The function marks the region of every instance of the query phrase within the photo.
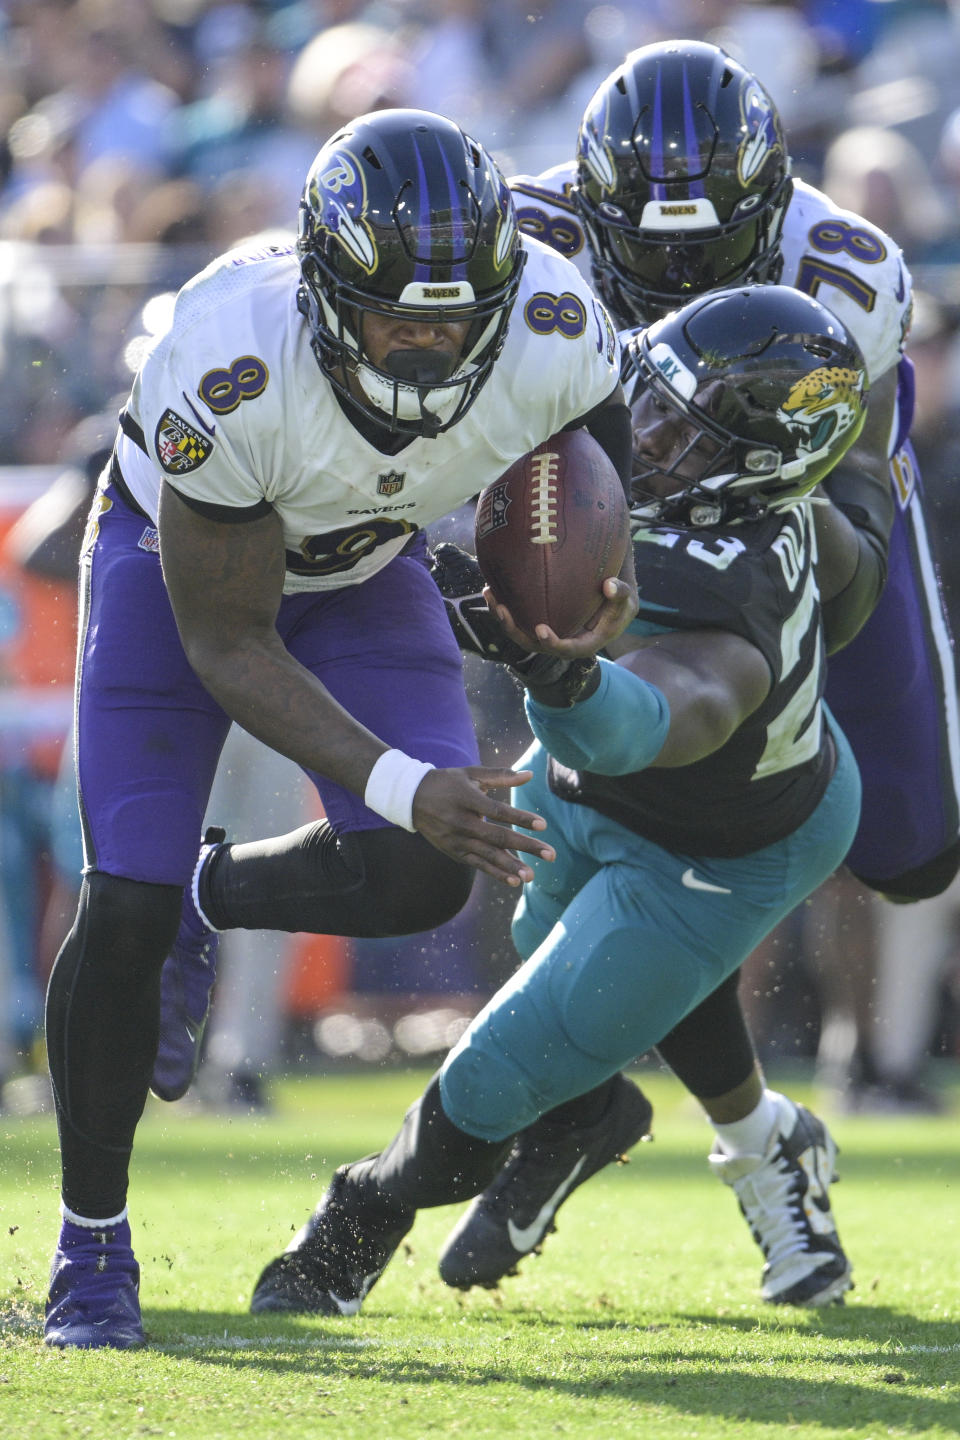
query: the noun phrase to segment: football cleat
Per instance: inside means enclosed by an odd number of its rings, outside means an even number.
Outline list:
[[[318,1314],[332,1316],[352,1316],[358,1313],[367,1294],[377,1281],[415,1220],[414,1214],[378,1200],[376,1209],[361,1198],[351,1178],[365,1162],[339,1168],[313,1215],[294,1238],[287,1250],[265,1267],[256,1285],[250,1307],[252,1313]]]
[[[225,839],[224,830],[212,827],[207,830],[191,883],[185,889],[180,925],[173,947],[164,962],[161,974],[160,1019],[158,1048],[151,1079],[151,1090],[159,1099],[172,1102],[180,1099],[187,1093],[198,1071],[205,1028],[210,1009],[220,935],[206,924],[199,910],[197,887],[200,872],[208,857]]]
[[[139,1268],[131,1247],[129,1224],[126,1220],[99,1231],[64,1220],[52,1264],[45,1314],[44,1343],[56,1347],[128,1349],[145,1343],[139,1301]]]
[[[716,1175],[733,1189],[753,1237],[765,1256],[760,1295],[770,1303],[814,1307],[842,1301],[844,1293],[853,1287],[851,1267],[841,1245],[831,1211],[828,1189],[835,1178],[836,1145],[823,1123],[801,1105],[779,1095],[780,1118],[763,1155],[728,1157],[715,1149],[708,1159]]]
[[[525,1255],[539,1251],[547,1235],[556,1229],[555,1213],[574,1190],[611,1161],[626,1162],[625,1152],[649,1133],[653,1107],[639,1088],[623,1075],[618,1075],[605,1113],[594,1125],[587,1127],[565,1125],[542,1118],[519,1134],[499,1174],[481,1195],[476,1198],[450,1236],[439,1262],[439,1274],[446,1284],[463,1290],[475,1285],[494,1288],[506,1276],[514,1273]]]

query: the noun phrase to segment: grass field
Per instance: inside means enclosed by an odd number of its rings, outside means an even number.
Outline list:
[[[0,1435],[15,1440],[94,1436],[109,1440],[156,1436],[195,1440],[337,1437],[401,1440],[432,1436],[497,1437],[772,1437],[952,1437],[960,1433],[960,1130],[955,1117],[923,1121],[827,1116],[841,1147],[842,1184],[833,1192],[842,1234],[855,1265],[856,1287],[845,1306],[821,1312],[780,1311],[757,1301],[760,1259],[729,1193],[706,1170],[709,1131],[671,1077],[643,1070],[639,1077],[656,1104],[655,1144],[637,1147],[631,1165],[606,1170],[570,1199],[542,1258],[533,1257],[497,1292],[451,1293],[436,1276],[436,1258],[457,1210],[425,1212],[358,1318],[343,1321],[250,1317],[245,1311],[257,1273],[307,1215],[335,1164],[378,1148],[389,1136],[426,1076],[396,1071],[283,1082],[274,1112],[264,1118],[205,1116],[152,1102],[139,1135],[131,1207],[149,1349],[138,1352],[49,1352],[40,1341],[47,1264],[56,1229],[56,1139],[52,1120],[0,1118],[3,1145],[0,1172]]]

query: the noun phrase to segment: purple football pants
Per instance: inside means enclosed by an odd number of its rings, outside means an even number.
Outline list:
[[[856,874],[882,882],[921,866],[956,841],[960,828],[957,696],[950,637],[921,507],[920,481],[911,447],[906,444],[893,460],[898,498],[891,538],[887,584],[878,606],[854,641],[829,659],[826,695],[830,708],[851,743],[861,774],[863,790],[861,821],[846,863]]]
[[[86,869],[155,884],[184,885],[193,873],[206,804],[230,719],[204,688],[186,660],[162,577],[155,530],[109,487],[95,498],[81,560],[81,619],[77,701],[77,756]],[[354,718],[390,745],[440,767],[477,764],[478,752],[463,682],[461,659],[438,592],[426,566],[423,543],[411,553],[397,557],[367,582],[333,591],[285,596],[281,603],[276,627],[286,647]],[[309,772],[332,826],[343,831],[382,827],[387,823],[357,796],[319,774]]]

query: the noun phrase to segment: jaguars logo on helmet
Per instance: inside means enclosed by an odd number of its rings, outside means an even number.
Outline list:
[[[860,421],[863,414],[863,374],[849,367],[837,366],[817,368],[793,385],[786,400],[779,408],[778,413],[796,439],[797,453],[813,453],[821,450],[832,440],[838,440]]]
[[[759,284],[700,296],[639,333],[627,346],[628,372],[639,380],[630,402],[635,407],[634,514],[640,518],[665,517],[682,524],[704,525],[798,503],[834,468],[860,433],[866,416],[868,384],[865,360],[843,325],[819,301],[790,287]],[[664,414],[673,412],[674,446],[650,447],[646,442],[650,426],[646,394],[652,390]]]

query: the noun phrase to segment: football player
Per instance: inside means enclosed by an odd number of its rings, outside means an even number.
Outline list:
[[[125,1348],[145,1341],[126,1204],[130,1155],[157,1057],[160,968],[172,947],[207,999],[217,932],[229,926],[381,937],[433,928],[463,907],[476,868],[512,886],[532,879],[530,860],[552,858],[540,818],[497,797],[517,775],[479,767],[458,649],[427,563],[422,527],[455,508],[542,440],[566,426],[587,425],[630,484],[630,428],[615,332],[601,304],[570,262],[536,242],[522,243],[511,193],[485,151],[447,119],[405,109],[359,117],[320,149],[302,195],[298,243],[230,251],[189,282],[135,380],[89,519],[81,564],[82,603],[76,743],[86,866],[76,920],[52,971],[46,1029],[62,1156],[62,1226],[53,1262],[44,1331],[50,1345]],[[300,765],[317,785],[327,819],[274,839],[231,846],[209,834],[197,863],[200,824],[230,719]],[[622,578],[608,577],[596,629],[560,647],[571,657],[613,640],[637,610],[631,559]],[[186,1013],[178,1055],[190,1076],[198,1017]]]
[[[554,865],[534,857],[512,927],[523,965],[476,1017],[384,1152],[340,1168],[311,1218],[256,1282],[251,1310],[354,1315],[411,1225],[418,1209],[506,1188],[510,1204],[487,1226],[467,1212],[475,1268],[487,1264],[494,1280],[542,1238],[563,1195],[643,1132],[651,1113],[641,1094],[619,1071],[732,975],[761,939],[843,861],[858,825],[860,782],[851,749],[821,701],[826,669],[824,637],[848,623],[862,548],[857,530],[817,490],[864,430],[867,364],[842,324],[817,301],[789,287],[756,285],[701,297],[649,327],[630,348],[638,379],[634,402],[634,534],[640,613],[600,660],[545,677],[523,671],[527,716],[536,741],[520,762],[556,844]],[[774,1136],[765,1165],[777,1183],[751,1184],[757,1165],[717,1147],[711,1162],[732,1183],[766,1253],[765,1292],[770,1299],[822,1303],[842,1297],[852,1280],[828,1199],[837,1148],[819,1120],[788,1099],[768,1092]],[[599,1143],[567,1160],[571,1116]],[[537,1152],[501,1168],[516,1134],[536,1135]],[[515,644],[525,639],[502,610],[499,615]],[[767,1210],[772,1188],[780,1202],[775,1218]]]
[[[881,599],[860,634],[830,664],[827,699],[853,744],[865,785],[861,823],[846,865],[865,886],[901,902],[915,901],[943,892],[960,867],[956,693],[952,654],[923,515],[921,483],[909,438],[914,399],[912,367],[904,349],[911,317],[912,281],[896,242],[862,217],[840,209],[821,192],[793,176],[777,107],[757,79],[715,45],[672,40],[638,49],[598,88],[583,115],[575,160],[538,176],[512,179],[521,227],[571,258],[589,278],[622,331],[643,326],[694,296],[732,283],[777,281],[813,295],[841,319],[864,353],[871,382],[871,429],[880,447],[871,470],[887,477],[888,517],[884,517],[864,463],[858,489],[850,469],[827,483],[827,491],[857,524],[876,529],[891,523],[889,575]]]
[[[575,160],[539,176],[513,179],[521,226],[578,263],[624,331],[647,324],[692,296],[743,280],[784,283],[815,297],[842,322],[864,355],[871,384],[869,424],[822,489],[858,529],[862,554],[852,584],[833,610],[826,698],[857,756],[863,784],[862,819],[844,864],[866,885],[904,903],[936,894],[948,886],[958,867],[957,718],[952,652],[923,517],[921,484],[909,439],[913,399],[912,368],[903,351],[911,311],[911,280],[896,242],[860,217],[837,208],[826,196],[793,177],[777,108],[757,79],[715,45],[672,40],[638,49],[597,89],[582,118]],[[778,1146],[790,1140],[778,1129],[776,1104],[763,1082],[732,976],[659,1042],[658,1053],[703,1106],[716,1131],[716,1142],[744,1170],[721,1169],[744,1207],[762,1192],[765,1208],[753,1228],[760,1244],[790,1222],[789,1197],[779,1186]],[[536,1130],[519,1142],[510,1166],[454,1235],[440,1269],[451,1285],[492,1284],[523,1257],[506,1232],[508,1219],[549,1209],[552,1213],[586,1173],[583,1165],[555,1202],[556,1189],[587,1155],[594,1170],[617,1156],[588,1122],[570,1115],[566,1130],[554,1115],[549,1139],[555,1168],[535,1168],[543,1147]],[[765,1271],[762,1292],[768,1300],[817,1302],[818,1257],[814,1243],[807,1282],[793,1288]],[[605,1092],[598,1092],[592,1118],[599,1126]]]

